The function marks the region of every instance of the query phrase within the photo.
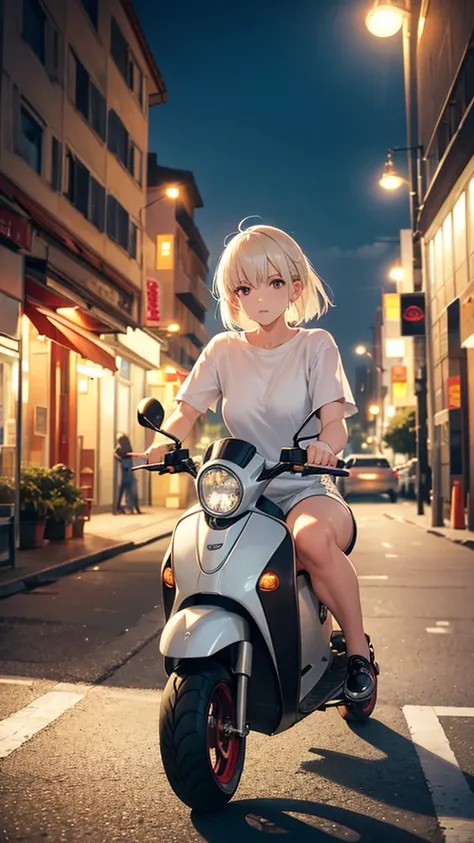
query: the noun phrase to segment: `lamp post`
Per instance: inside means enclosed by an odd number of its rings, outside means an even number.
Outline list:
[[[377,374],[378,375],[376,387],[376,400],[380,400],[380,404],[373,403],[368,409],[369,413],[373,418],[372,419],[374,426],[374,433],[376,433],[375,429],[376,425],[376,417],[380,412],[380,406],[382,407],[381,422],[381,428],[383,432],[384,421],[383,408],[383,380],[384,368],[377,363],[373,354],[369,351],[365,345],[359,343],[354,350],[356,355],[360,357],[367,357],[372,361],[373,367]],[[372,411],[375,406],[376,408],[375,414]]]
[[[390,37],[403,29],[403,41],[407,135],[407,147],[392,147],[388,151],[383,174],[379,183],[383,189],[396,190],[408,183],[410,194],[410,209],[413,249],[413,269],[414,291],[423,290],[422,271],[422,254],[421,237],[418,228],[418,218],[423,199],[423,175],[422,168],[423,148],[416,143],[418,139],[417,94],[416,65],[412,58],[413,43],[412,8],[414,0],[396,0],[385,2],[377,0],[365,21],[369,32],[378,37]],[[429,498],[428,481],[427,412],[427,358],[425,337],[414,337],[416,412],[417,495],[417,513],[422,516],[425,504]],[[435,465],[437,461],[433,455],[433,495],[432,522],[434,526],[441,523],[439,509],[435,504],[435,496],[439,488],[439,474]],[[396,172],[393,155],[400,152],[407,152],[409,176],[407,181]],[[431,415],[434,415],[433,401],[432,358],[429,344],[429,359]]]

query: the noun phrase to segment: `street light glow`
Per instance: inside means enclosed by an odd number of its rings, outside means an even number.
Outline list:
[[[355,349],[355,353],[359,356],[363,356],[367,354],[367,350],[366,346],[362,345],[358,345]]]
[[[369,407],[369,411],[370,415],[375,416],[379,414],[380,412],[380,408],[379,406],[374,404]]]
[[[179,188],[174,186],[173,186],[166,188],[166,193],[167,197],[173,199],[177,199],[179,196]]]
[[[385,190],[392,191],[399,189],[404,184],[406,180],[396,172],[393,161],[389,154],[385,163],[383,175],[379,181],[379,185]]]
[[[380,38],[391,37],[399,32],[403,24],[403,10],[389,2],[376,2],[375,7],[366,15],[366,26],[369,32],[373,35]]]
[[[399,265],[395,265],[391,267],[389,273],[389,277],[392,281],[396,282],[400,282],[404,280],[405,274],[404,268]]]
[[[180,331],[180,327],[179,323],[173,322],[167,326],[167,331],[170,333],[179,333]]]

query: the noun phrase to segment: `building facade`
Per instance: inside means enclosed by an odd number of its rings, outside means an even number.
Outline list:
[[[151,391],[163,405],[167,416],[172,411],[177,390],[188,374],[208,340],[204,319],[212,298],[207,283],[209,253],[194,219],[195,211],[204,205],[193,175],[190,171],[165,167],[158,164],[156,154],[152,153],[148,159],[148,192],[146,214],[146,228],[150,246],[146,263],[145,301],[144,323],[151,332],[156,331],[166,338],[161,352],[162,362],[161,371],[155,373]],[[194,485],[185,474],[168,478],[152,476],[153,503],[170,506],[183,507],[194,493]],[[193,454],[201,437],[204,423],[201,417],[186,444]]]
[[[438,0],[423,0],[418,19],[416,46],[416,66],[418,85],[418,138],[423,159],[424,181],[418,227],[423,237],[424,283],[427,298],[430,406],[430,447],[435,497],[439,492],[445,515],[448,511],[454,479],[461,479],[466,503],[470,501],[469,526],[474,529],[474,448],[471,444],[474,440],[474,86],[474,4],[468,0],[451,0],[450,4]]]
[[[144,432],[134,423],[136,402],[147,393],[147,375],[160,365],[160,340],[142,328],[143,292],[147,243],[141,212],[147,201],[146,182],[149,107],[167,100],[164,83],[129,0],[23,0],[0,3],[0,442],[2,475],[17,477],[20,460],[43,464],[67,463],[82,485],[92,485],[95,506],[111,507],[114,491],[114,442],[117,432],[129,433],[136,451],[144,446]]]

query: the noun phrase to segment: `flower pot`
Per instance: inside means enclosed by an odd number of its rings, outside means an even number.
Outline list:
[[[84,534],[84,530],[85,518],[81,516],[82,517],[77,517],[73,523],[73,527],[72,534],[73,538],[83,538]]]
[[[20,520],[19,525],[19,536],[20,542],[19,546],[21,550],[33,549],[42,547],[45,534],[45,528],[46,524],[45,520],[37,521],[24,521]]]
[[[50,519],[46,520],[45,538],[52,541],[63,541],[72,538],[73,525],[64,521],[57,521]]]

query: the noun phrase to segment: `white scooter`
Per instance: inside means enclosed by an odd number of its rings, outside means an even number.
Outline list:
[[[349,475],[344,469],[306,465],[306,450],[299,447],[299,435],[312,416],[296,432],[292,448],[282,448],[279,464],[268,469],[253,445],[230,437],[215,442],[208,448],[199,471],[177,438],[160,430],[165,413],[156,398],[144,399],[137,408],[140,425],[163,433],[176,444],[161,464],[134,467],[165,473],[186,472],[197,479],[198,502],[182,515],[175,527],[171,543],[163,561],[161,573],[166,624],[161,635],[160,648],[169,678],[163,693],[160,714],[160,747],[165,772],[176,795],[191,808],[203,811],[217,811],[234,796],[243,770],[247,735],[252,730],[269,735],[283,732],[316,710],[335,705],[345,719],[367,720],[375,708],[377,689],[369,700],[353,703],[344,698],[343,688],[348,660],[342,631],[333,632],[327,609],[318,599],[305,572],[296,573],[294,542],[280,508],[262,494],[270,481],[282,473]],[[378,669],[369,639],[371,656],[377,674]]]

